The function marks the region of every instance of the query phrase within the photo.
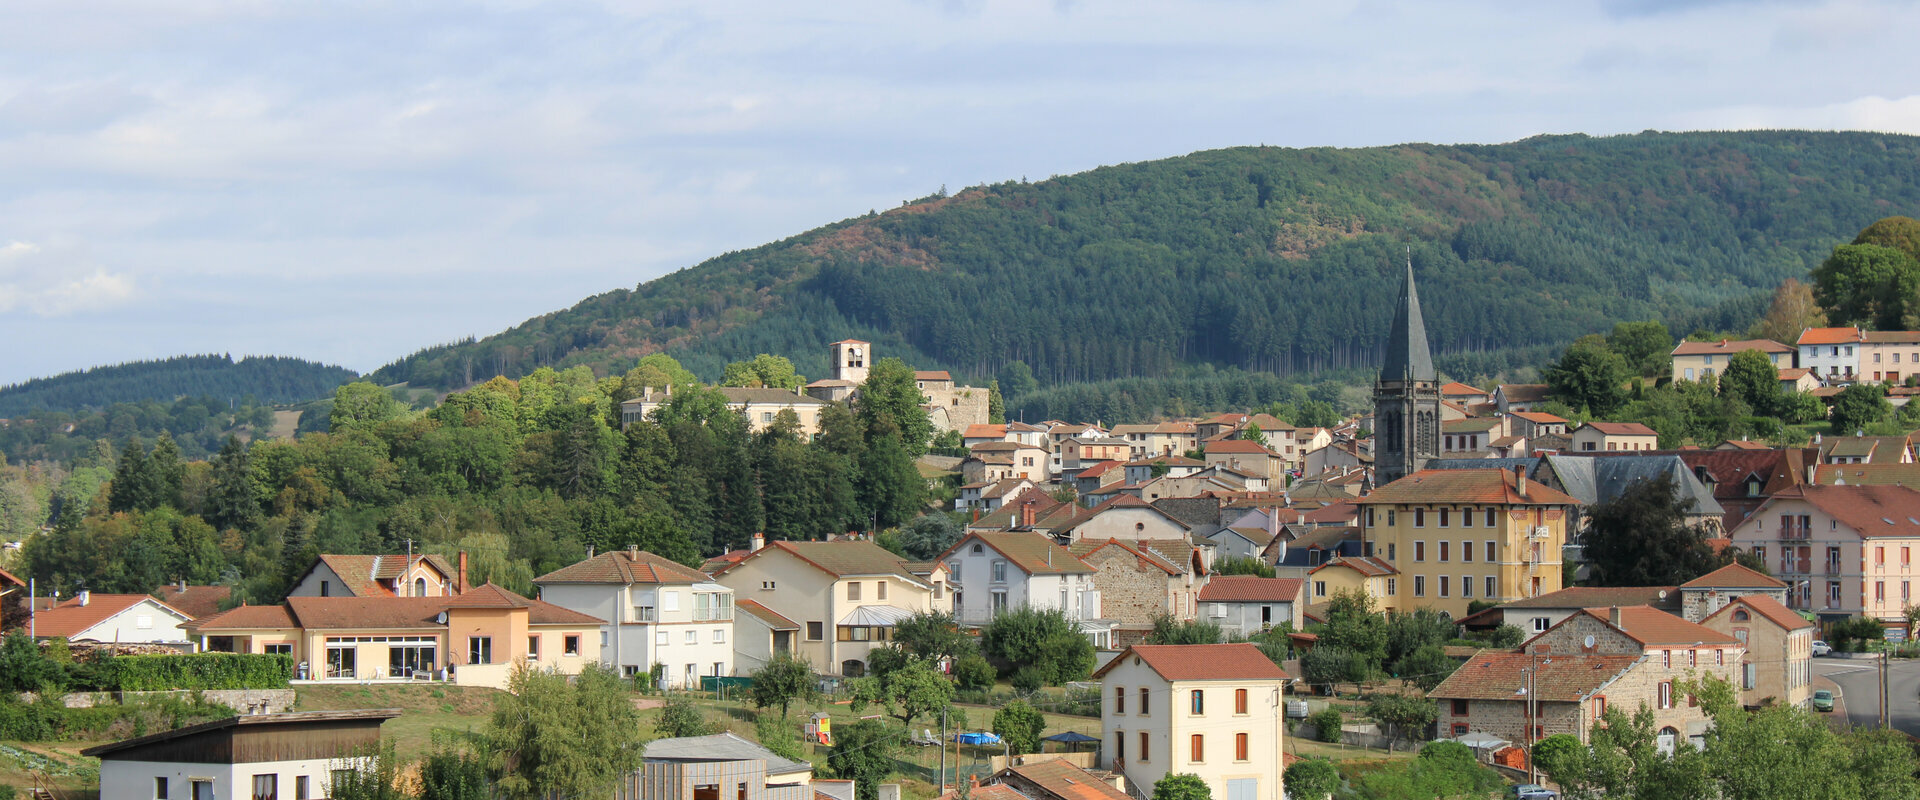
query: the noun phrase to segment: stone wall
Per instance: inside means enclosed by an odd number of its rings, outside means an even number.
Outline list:
[[[1168,574],[1156,567],[1141,563],[1140,558],[1120,547],[1108,546],[1085,559],[1098,570],[1092,580],[1101,593],[1102,617],[1119,621],[1123,624],[1150,624],[1158,616],[1168,613],[1167,592]]]
[[[231,707],[241,714],[286,712],[294,709],[296,698],[295,689],[281,689],[227,690],[203,690],[198,693],[206,700]],[[143,698],[157,698],[169,696],[187,698],[194,693],[189,690],[171,690],[173,691],[68,693],[62,697],[62,704],[68,708],[90,708],[101,705],[113,705]]]
[[[1523,700],[1468,700],[1467,715],[1453,714],[1453,701],[1449,699],[1436,700],[1437,736],[1450,739],[1456,735],[1453,730],[1454,724],[1467,724],[1470,731],[1489,734],[1517,743],[1525,742],[1529,708]],[[1538,716],[1535,724],[1543,729],[1543,737],[1564,733],[1586,739],[1589,725],[1582,705],[1569,702],[1542,702],[1533,710]]]
[[[939,413],[932,415],[938,430],[965,431],[969,425],[988,423],[988,388],[956,386],[950,389],[923,389],[922,393],[928,398],[927,408],[932,409],[936,408],[945,410],[944,427]]]
[[[1787,602],[1787,590],[1783,588],[1777,590],[1765,591],[1739,591],[1731,592],[1715,590],[1682,590],[1682,615],[1687,621],[1699,623],[1728,604],[1736,597],[1755,594],[1768,596],[1784,606]]]

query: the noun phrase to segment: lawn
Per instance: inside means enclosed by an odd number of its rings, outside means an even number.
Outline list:
[[[500,691],[488,688],[427,684],[375,684],[371,685],[297,686],[296,711],[393,708],[401,710],[401,715],[381,726],[384,737],[395,744],[397,755],[410,759],[432,752],[435,734],[445,736],[476,732],[483,728]]]

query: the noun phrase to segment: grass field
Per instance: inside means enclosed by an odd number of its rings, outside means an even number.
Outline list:
[[[395,744],[397,756],[415,758],[432,751],[435,735],[456,736],[483,729],[500,691],[488,688],[416,684],[375,684],[344,686],[302,686],[297,688],[296,711],[394,708],[403,713],[382,726],[383,735]]]

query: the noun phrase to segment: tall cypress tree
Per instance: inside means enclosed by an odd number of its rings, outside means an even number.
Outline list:
[[[261,507],[253,483],[250,450],[241,444],[236,436],[230,435],[212,461],[212,483],[207,500],[209,522],[221,530],[251,530],[258,526],[262,516]]]

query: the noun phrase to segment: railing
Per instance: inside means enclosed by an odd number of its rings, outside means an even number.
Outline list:
[[[645,622],[651,622],[656,620],[656,609],[652,606],[634,606],[634,616],[636,621]]]
[[[1825,565],[1825,574],[1830,575],[1837,575],[1841,572],[1839,562],[1828,561]]]
[[[722,609],[702,610],[696,610],[693,617],[693,622],[731,621],[733,617],[732,607]]]

